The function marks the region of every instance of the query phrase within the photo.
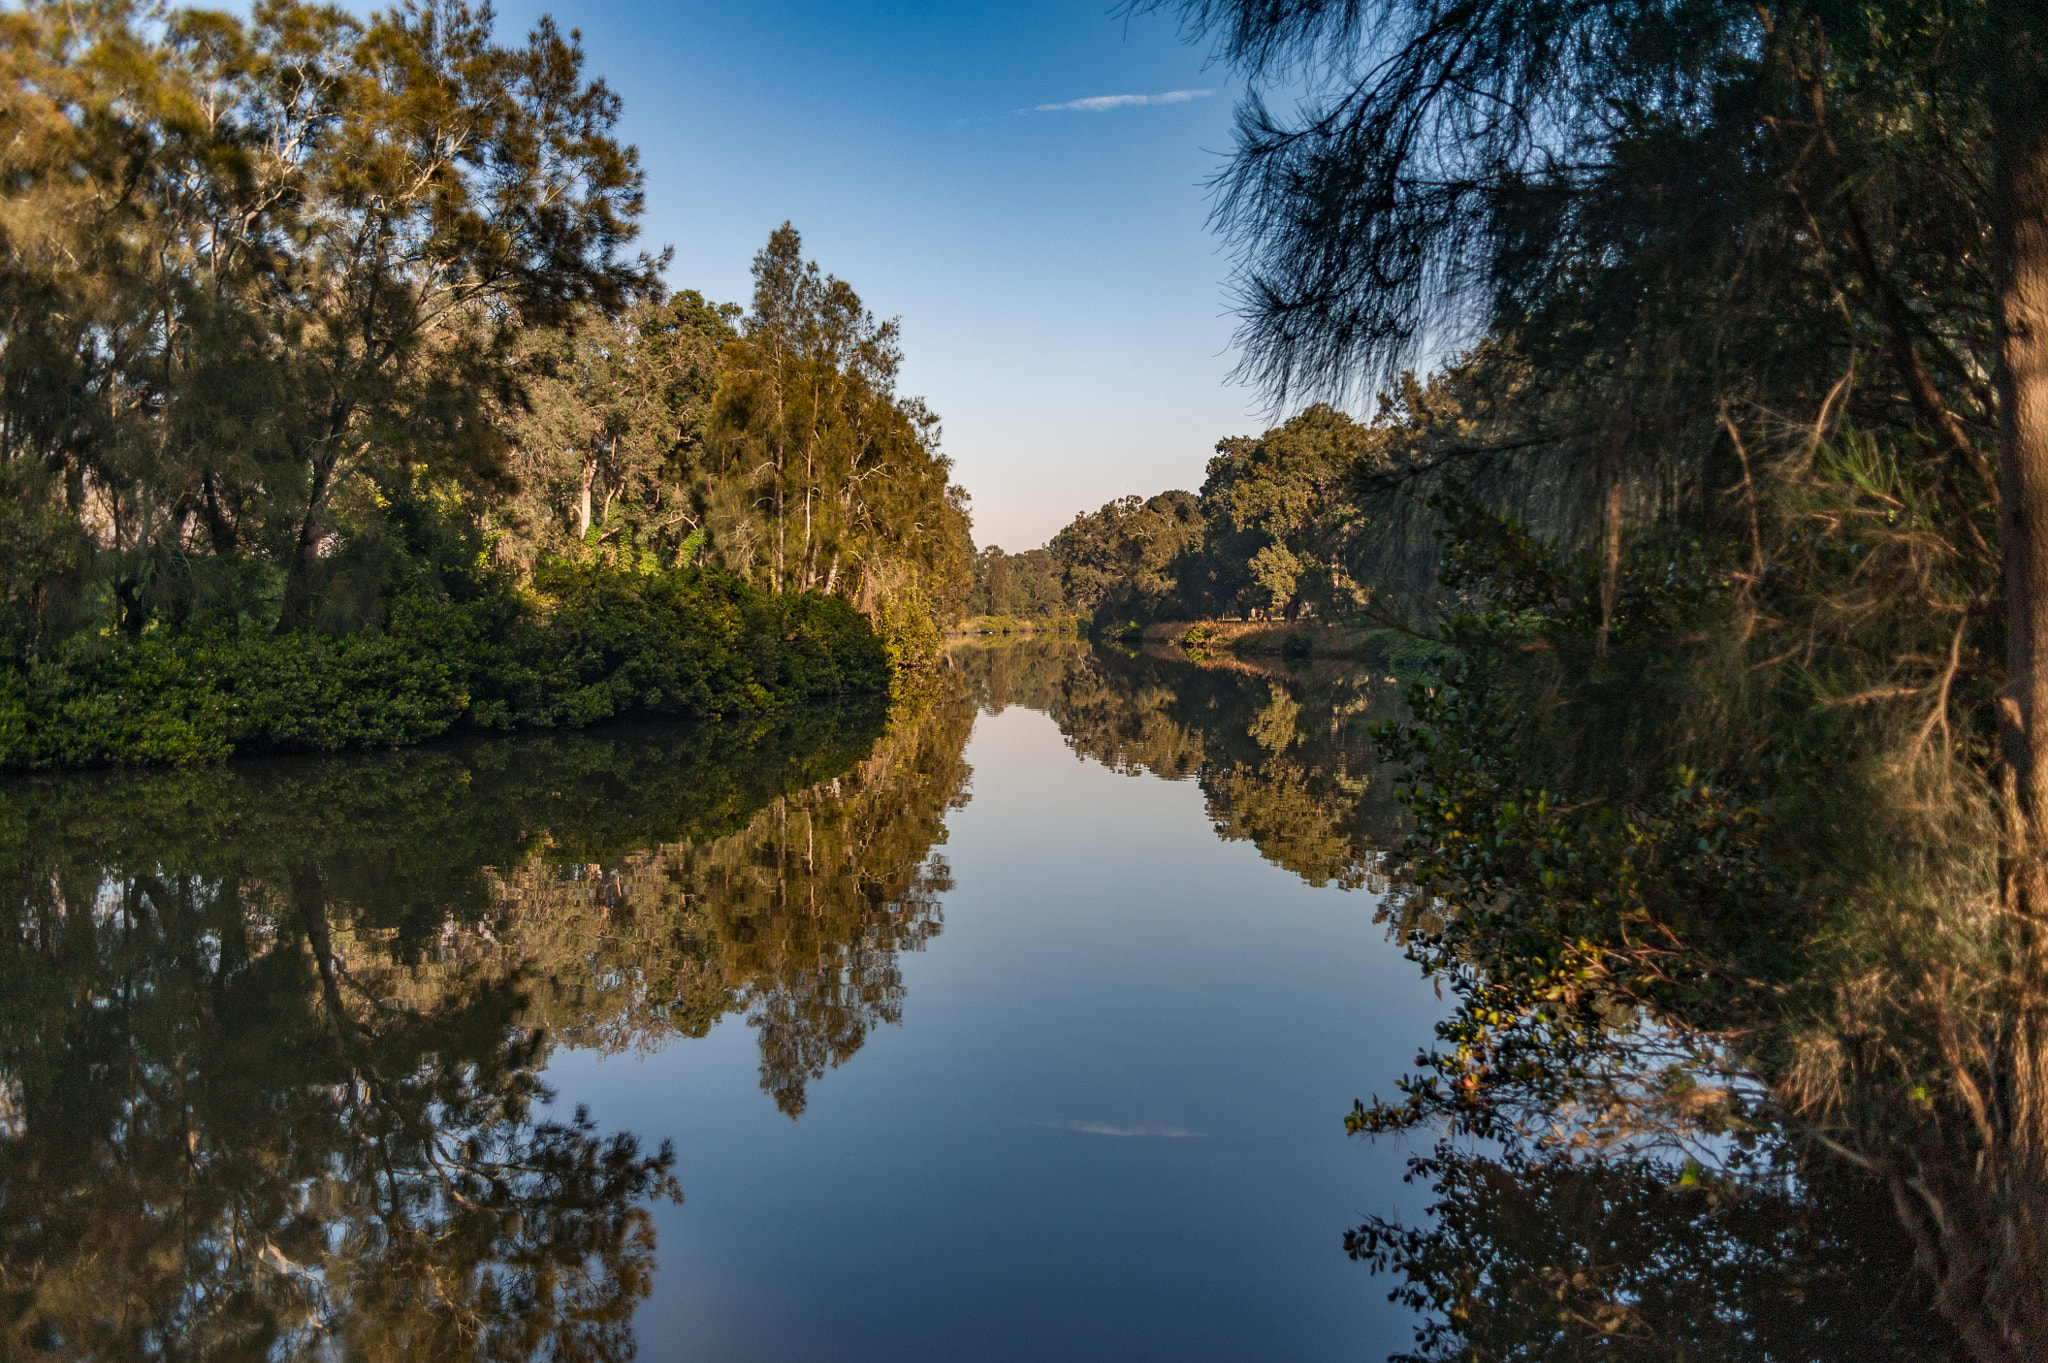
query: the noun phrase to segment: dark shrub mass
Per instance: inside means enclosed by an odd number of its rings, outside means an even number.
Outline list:
[[[713,718],[762,712],[826,695],[886,691],[890,675],[881,641],[849,604],[818,593],[773,594],[710,568],[646,574],[597,565],[560,563],[537,569],[529,592],[495,591],[461,603],[421,593],[399,598],[381,632],[334,636],[223,629],[151,631],[138,638],[74,637],[48,655],[0,668],[0,766],[17,769],[99,764],[189,763],[266,750],[325,750],[412,744],[463,726],[496,729],[578,726],[621,717]]]

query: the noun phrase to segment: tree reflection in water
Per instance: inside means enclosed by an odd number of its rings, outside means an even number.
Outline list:
[[[12,781],[0,789],[0,867],[18,898],[0,953],[0,1355],[199,1357],[624,1358],[655,1261],[649,1199],[678,1196],[669,1149],[546,1115],[539,1072],[553,1044],[654,1045],[741,1008],[761,1030],[764,1087],[794,1116],[806,1085],[901,1008],[894,953],[936,933],[944,863],[927,855],[965,784],[960,755],[972,710],[943,701],[892,725],[859,710],[793,715],[773,724],[484,742],[373,758],[291,761],[180,773]]]
[[[1618,1048],[1604,1060],[1533,1044],[1514,1056],[1531,1099],[1520,1111],[1473,1111],[1409,1171],[1436,1195],[1423,1225],[1373,1219],[1345,1234],[1344,1249],[1396,1283],[1390,1295],[1421,1313],[1414,1360],[1663,1360],[1701,1358],[1841,1363],[1959,1357],[1959,1340],[1933,1309],[1885,1190],[1829,1161],[1804,1158],[1796,1140],[1749,1099],[1744,1078],[1618,1012],[1607,1028]],[[1442,930],[1433,901],[1387,879],[1408,825],[1394,794],[1396,771],[1377,762],[1371,728],[1406,715],[1397,687],[1361,668],[1328,662],[1282,672],[1162,650],[1036,650],[979,649],[967,665],[987,706],[1021,703],[1049,710],[1076,752],[1116,769],[1198,781],[1219,837],[1249,839],[1266,859],[1312,883],[1381,890],[1379,913],[1420,961]],[[1377,1126],[1361,1105],[1352,1129]]]
[[[1108,647],[1013,644],[962,650],[962,662],[986,707],[1020,704],[1048,711],[1075,752],[1119,772],[1198,782],[1218,837],[1251,842],[1265,858],[1315,885],[1378,886],[1383,860],[1405,833],[1405,812],[1394,799],[1392,775],[1374,756],[1370,729],[1402,714],[1398,685],[1354,665],[1328,662],[1282,674],[1227,660],[1189,661],[1166,651],[1128,653]]]
[[[1441,930],[1428,901],[1387,882],[1407,822],[1370,731],[1402,710],[1387,679],[1331,662],[1291,671],[1074,644],[959,649],[936,701],[898,714],[825,710],[747,726],[517,738],[373,757],[276,761],[184,773],[16,780],[0,785],[0,865],[18,905],[0,948],[0,1355],[624,1358],[655,1261],[649,1200],[677,1196],[668,1150],[545,1113],[540,1071],[552,1047],[656,1048],[739,1014],[758,1032],[763,1090],[793,1118],[815,1082],[904,1006],[900,957],[940,931],[945,815],[967,798],[966,741],[976,708],[1043,708],[1082,758],[1199,785],[1214,829],[1311,884],[1372,890],[1396,940],[1425,947]],[[1452,1132],[1411,1171],[1437,1194],[1425,1225],[1371,1221],[1345,1238],[1422,1315],[1417,1358],[1905,1360],[1954,1352],[1906,1269],[1910,1254],[1868,1184],[1810,1164],[1732,1085],[1604,1077],[1563,1063],[1528,1086],[1579,1100]],[[1592,1140],[1629,1107],[1685,1129],[1674,1143]]]
[[[479,946],[540,962],[530,1016],[566,1041],[607,1050],[655,1048],[679,1037],[700,1036],[727,1013],[741,1012],[759,1033],[762,1087],[792,1119],[805,1109],[807,1085],[857,1051],[874,1026],[900,1021],[903,988],[898,952],[921,949],[943,926],[939,895],[952,886],[947,864],[933,849],[945,841],[944,816],[967,799],[968,768],[961,759],[974,710],[960,701],[956,677],[953,692],[891,725],[866,755],[829,778],[779,794],[735,826],[685,839],[649,840],[624,853],[535,856],[488,877],[496,916]]]

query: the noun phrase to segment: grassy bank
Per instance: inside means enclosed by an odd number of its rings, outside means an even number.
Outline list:
[[[970,617],[949,628],[946,635],[953,639],[998,636],[1040,636],[1070,638],[1081,637],[1089,631],[1086,617],[1069,615],[1037,618],[992,614]]]
[[[712,569],[645,574],[592,565],[558,564],[539,569],[525,592],[493,591],[464,602],[421,595],[397,599],[382,631],[340,636],[221,628],[70,639],[48,655],[0,667],[0,768],[188,763],[253,752],[403,746],[461,728],[496,730],[581,726],[619,717],[709,718],[763,712],[828,694],[884,692],[890,677],[883,645],[866,621],[842,600],[817,594],[770,594]]]
[[[1373,666],[1403,679],[1419,678],[1433,672],[1430,660],[1439,647],[1400,632],[1363,624],[1307,619],[1290,624],[1285,622],[1204,619],[1155,622],[1136,630],[1132,637],[1154,645],[1173,645],[1195,653],[1305,660],[1310,659],[1352,661]]]

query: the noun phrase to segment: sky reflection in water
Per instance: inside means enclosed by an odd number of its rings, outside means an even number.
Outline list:
[[[1347,1140],[1340,1120],[1352,1097],[1390,1089],[1441,1006],[1387,937],[1368,895],[1308,886],[1245,843],[1219,841],[1199,787],[1078,761],[1047,714],[1018,706],[978,718],[967,748],[973,798],[947,820],[944,932],[904,961],[904,1025],[876,1032],[845,1066],[814,1085],[801,1121],[780,1119],[757,1091],[754,1037],[730,1021],[705,1039],[643,1059],[558,1055],[547,1076],[563,1095],[639,1132],[675,1137],[687,1204],[659,1213],[662,1268],[639,1319],[644,1358],[1380,1358],[1410,1342],[1411,1318],[1337,1248],[1354,1212],[1419,1209],[1419,1193],[1400,1184],[1401,1149]]]

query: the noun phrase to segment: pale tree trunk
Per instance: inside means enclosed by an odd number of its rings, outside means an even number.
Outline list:
[[[597,468],[597,454],[594,443],[581,453],[581,480],[578,513],[578,539],[586,538],[591,527],[593,518],[593,489]]]
[[[2005,750],[2023,845],[2012,850],[2031,863],[2048,825],[2048,636],[2048,92],[2032,70],[2009,72],[1994,107],[1993,225],[1995,278],[1999,296],[2000,355],[1997,375],[2003,555],[2008,618],[2008,679],[2004,712]],[[2035,0],[2009,0],[1991,7],[1990,26],[2024,48],[2023,32],[2031,27],[2038,37],[2048,36],[2048,20],[2033,12]],[[2032,904],[2034,914],[2048,906]]]
[[[804,542],[802,556],[802,574],[801,589],[807,590],[812,586],[814,565],[813,546],[812,500],[815,483],[815,454],[817,441],[818,411],[820,401],[819,384],[813,379],[810,427],[807,437],[805,454],[806,476],[804,495]]]
[[[1596,657],[1608,657],[1612,624],[1618,601],[1623,519],[1622,454],[1627,435],[1619,432],[1605,439],[1601,461],[1601,477],[1604,484],[1604,526],[1600,588],[1600,619],[1596,643]]]
[[[1995,379],[1999,418],[2001,529],[2008,632],[2007,684],[2001,716],[2009,808],[2003,892],[2017,924],[2013,987],[1992,1049],[1995,1104],[1986,1147],[1975,1156],[1975,1192],[1984,1211],[1937,1222],[1939,1233],[1919,1237],[1932,1248],[1942,1305],[1961,1326],[1972,1353],[1987,1363],[2040,1358],[2048,1348],[2048,1067],[2048,820],[2048,10],[2037,0],[1992,0],[1986,12],[1987,30],[1998,49],[1991,104],[1993,131],[1992,210],[1994,280],[1998,295],[1999,357]]]

